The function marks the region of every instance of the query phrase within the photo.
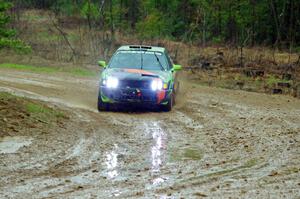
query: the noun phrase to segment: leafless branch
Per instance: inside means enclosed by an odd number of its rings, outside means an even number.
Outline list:
[[[70,57],[70,61],[75,57],[76,57],[77,54],[76,51],[71,44],[68,38],[67,37],[67,33],[62,30],[59,26],[53,19],[53,18],[50,17],[53,27],[57,30],[58,30],[58,31],[64,39],[67,45],[68,45],[72,52],[72,56]]]

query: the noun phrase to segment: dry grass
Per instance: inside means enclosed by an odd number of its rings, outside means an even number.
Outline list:
[[[195,70],[187,71],[192,79],[204,84],[229,88],[243,89],[252,91],[267,92],[271,93],[273,89],[277,89],[276,83],[281,82],[283,74],[292,74],[291,88],[287,89],[283,89],[285,93],[298,93],[299,81],[300,77],[299,54],[284,52],[264,47],[243,48],[243,64],[241,65],[241,56],[240,49],[235,47],[219,46],[204,47],[165,39],[153,40],[141,40],[134,36],[116,32],[113,38],[109,32],[94,29],[90,31],[81,19],[66,17],[56,20],[50,12],[34,10],[27,10],[22,13],[20,20],[15,23],[18,29],[21,30],[21,38],[29,43],[33,49],[33,54],[29,56],[21,56],[9,53],[2,57],[0,61],[4,62],[43,65],[56,65],[60,66],[69,65],[61,63],[72,63],[86,68],[99,69],[96,65],[97,61],[101,59],[108,61],[111,56],[120,45],[133,44],[155,45],[166,47],[169,53],[176,63],[182,64],[186,69],[192,66]],[[264,75],[259,79],[256,77],[248,77],[245,73],[254,71],[252,70],[264,71]],[[273,84],[268,83],[271,77],[277,81]],[[209,64],[209,69],[202,66],[204,62]]]
[[[219,52],[223,52],[226,65],[230,66],[239,63],[240,49],[229,47],[205,47],[194,45],[163,39],[148,40],[146,41],[134,36],[116,32],[113,41],[109,31],[90,30],[81,20],[74,18],[61,18],[58,20],[49,12],[34,10],[27,10],[21,13],[20,21],[16,21],[15,25],[21,31],[20,35],[22,39],[26,41],[33,46],[34,53],[46,59],[61,61],[72,61],[84,63],[95,63],[96,59],[103,58],[108,59],[119,45],[134,44],[139,44],[163,46],[167,48],[172,56],[181,64],[188,67],[191,60],[196,57],[203,56],[207,58],[215,56]],[[247,62],[255,61],[264,62],[274,62],[280,64],[285,64],[295,62],[299,59],[299,55],[282,52],[264,47],[257,47],[253,48],[244,48],[244,57]],[[67,39],[75,50],[76,54],[75,58],[71,58],[73,53],[66,41]],[[66,38],[62,34],[53,24],[57,24],[65,34]]]

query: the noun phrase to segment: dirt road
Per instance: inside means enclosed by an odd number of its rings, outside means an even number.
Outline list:
[[[71,117],[63,132],[49,131],[51,133],[27,136],[23,147],[13,153],[3,151],[0,155],[0,198],[107,198],[111,197],[128,198],[295,198],[300,198],[300,101],[289,96],[275,96],[205,87],[183,82],[182,87],[183,92],[179,97],[177,106],[170,113],[146,112],[110,112],[98,113],[96,109],[97,87],[97,79],[70,77],[64,74],[50,75],[0,69],[0,91],[6,91],[21,96],[38,99],[60,107],[71,113]]]

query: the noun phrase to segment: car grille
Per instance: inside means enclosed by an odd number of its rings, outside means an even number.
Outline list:
[[[119,102],[127,102],[132,100],[135,101],[147,102],[154,103],[157,101],[156,93],[151,90],[147,89],[141,89],[141,96],[139,96],[136,94],[137,90],[136,88],[122,88],[113,90],[105,87],[103,88],[102,89],[102,93],[109,98],[115,100]]]
[[[146,89],[150,89],[151,87],[151,81],[147,80],[148,81],[144,80],[122,80],[119,82],[120,88],[135,88]]]

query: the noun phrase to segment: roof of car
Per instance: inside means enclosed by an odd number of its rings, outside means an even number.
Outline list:
[[[155,52],[159,52],[163,53],[165,52],[165,48],[161,47],[153,46],[137,45],[124,45],[126,46],[121,46],[118,50],[118,51],[121,50],[138,50],[136,49],[151,51]]]

